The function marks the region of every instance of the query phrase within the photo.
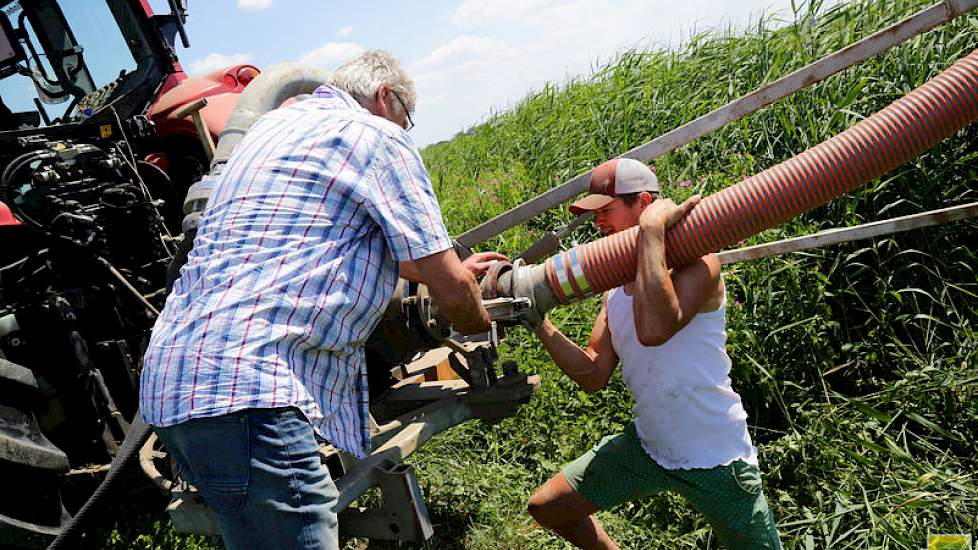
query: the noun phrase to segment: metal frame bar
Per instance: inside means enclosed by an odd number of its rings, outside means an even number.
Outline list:
[[[339,529],[342,536],[356,536],[386,540],[404,540],[420,542],[428,540],[433,535],[433,528],[425,505],[423,495],[411,464],[388,461],[373,469],[375,479],[381,490],[384,500],[379,506],[369,507],[348,507],[339,514]]]
[[[394,468],[436,434],[473,418],[493,418],[526,402],[541,385],[540,375],[526,376],[518,373],[500,378],[495,385],[480,391],[454,381],[423,384],[423,388],[406,390],[401,397],[433,397],[438,399],[380,426],[372,436],[375,448],[367,458],[353,462],[352,468],[335,480],[339,494],[335,509],[344,510],[370,487],[379,484],[406,483],[409,490],[411,479],[391,480],[391,473],[400,474],[407,470]],[[215,535],[219,532],[213,514],[195,491],[169,484],[173,499],[167,509],[178,532]],[[383,507],[375,511],[375,517],[399,517],[398,525],[414,525],[413,529],[405,529],[404,535],[431,533],[424,525],[426,517],[406,517],[407,510]],[[423,512],[423,503],[417,505],[418,496],[406,496],[400,490],[397,497],[399,503],[412,502],[411,510],[416,513]],[[324,457],[336,453],[332,447],[324,447],[319,451]],[[351,517],[369,517],[369,511],[357,509]],[[374,535],[382,533],[381,529],[369,531]],[[149,466],[152,472],[158,474],[154,466]],[[162,487],[159,479],[155,479],[157,485]]]
[[[978,201],[966,204],[844,228],[835,228],[816,233],[738,249],[717,252],[721,264],[725,265],[758,259],[774,255],[802,251],[850,241],[892,234],[971,218],[978,217]]]
[[[518,381],[511,382],[501,378],[499,383],[485,390],[469,393],[472,389],[459,387],[454,390],[456,395],[444,398],[382,426],[380,432],[372,437],[380,443],[369,457],[357,463],[356,467],[339,478],[336,484],[340,494],[336,507],[343,510],[375,482],[374,468],[389,460],[399,463],[438,433],[470,419],[482,416],[483,408],[510,405],[515,407],[540,387],[541,379],[538,374],[523,378],[521,374]]]
[[[625,153],[620,156],[648,162],[728,124],[746,117],[762,108],[922,33],[932,29],[978,7],[978,0],[944,0],[783,77]],[[539,214],[567,201],[587,188],[591,169],[540,195],[471,229],[457,237],[457,241],[467,247],[471,248]]]

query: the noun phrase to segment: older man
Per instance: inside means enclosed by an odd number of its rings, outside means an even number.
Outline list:
[[[337,549],[335,501],[338,493],[319,457],[317,435],[361,458],[370,450],[367,381],[363,345],[393,293],[398,274],[427,284],[437,306],[460,332],[477,333],[490,327],[473,275],[498,255],[482,254],[461,263],[452,248],[430,181],[408,133],[415,96],[413,84],[394,58],[384,51],[368,51],[340,68],[310,99],[267,113],[254,124],[224,168],[203,215],[193,249],[156,324],[146,354],[141,383],[141,409],[182,470],[214,511],[227,548]]]

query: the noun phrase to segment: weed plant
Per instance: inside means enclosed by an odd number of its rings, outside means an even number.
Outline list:
[[[723,270],[728,292],[728,348],[733,361],[731,378],[748,411],[751,432],[758,446],[766,491],[787,549],[923,549],[928,533],[978,533],[978,489],[975,441],[978,437],[978,285],[975,222],[962,223],[736,265]],[[931,4],[912,0],[862,0],[826,9],[811,4],[799,9],[791,23],[764,18],[746,32],[712,30],[696,34],[677,50],[625,51],[590,75],[532,93],[513,108],[458,136],[423,150],[450,231],[456,235],[576,175]],[[543,387],[518,415],[493,426],[472,422],[442,434],[413,456],[436,532],[426,549],[554,549],[568,546],[533,524],[524,507],[531,492],[562,466],[632,419],[632,399],[618,374],[599,394],[584,394],[556,369],[538,343],[516,328],[504,344],[502,355],[543,376]],[[793,156],[878,111],[978,47],[978,16],[970,15],[940,27],[665,156],[654,163],[666,195],[678,201],[694,193],[709,194]],[[978,200],[978,128],[972,127],[864,188],[746,241],[750,244]],[[720,548],[706,522],[679,497],[666,494],[598,514],[607,530],[623,548]],[[515,255],[543,231],[569,221],[566,210],[552,210],[482,246]],[[578,342],[586,342],[598,305],[594,300],[551,312],[559,327]],[[412,548],[416,545],[353,540],[346,548]],[[125,548],[180,548],[123,537]],[[569,235],[567,245],[599,236],[592,226]],[[193,547],[208,547],[206,542],[186,540]]]

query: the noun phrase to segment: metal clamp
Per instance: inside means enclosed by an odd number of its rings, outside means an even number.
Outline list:
[[[518,297],[516,298],[504,297],[487,300],[483,300],[482,304],[489,314],[492,321],[513,321],[518,320],[522,313],[528,310],[532,307],[532,302],[530,298],[526,297]]]

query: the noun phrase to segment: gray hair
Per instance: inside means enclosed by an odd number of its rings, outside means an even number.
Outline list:
[[[409,112],[414,112],[416,100],[414,84],[397,60],[388,51],[376,49],[367,51],[341,66],[332,74],[329,84],[349,94],[362,105],[369,103],[381,87],[385,85],[395,92]],[[400,102],[391,100],[391,107],[397,112],[403,111]]]

